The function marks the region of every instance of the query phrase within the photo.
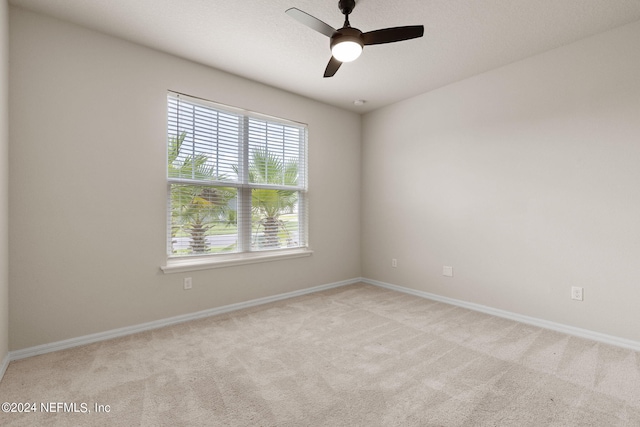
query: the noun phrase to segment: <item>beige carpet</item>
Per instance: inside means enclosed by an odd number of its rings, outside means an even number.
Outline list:
[[[38,413],[0,413],[0,424],[14,426],[58,425],[157,426],[640,426],[640,353],[593,342],[373,286],[358,284],[108,341],[12,362],[0,386],[0,402],[36,402]],[[41,402],[76,404],[80,412],[85,404],[90,413],[40,413]],[[95,413],[95,404],[110,405],[109,413]]]

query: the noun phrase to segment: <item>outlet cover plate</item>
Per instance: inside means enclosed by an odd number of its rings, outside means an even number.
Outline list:
[[[584,288],[575,286],[571,288],[571,299],[581,301],[583,301],[583,289]]]

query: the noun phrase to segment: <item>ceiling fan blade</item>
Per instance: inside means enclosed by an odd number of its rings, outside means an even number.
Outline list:
[[[292,17],[301,23],[311,28],[312,29],[325,35],[329,38],[337,31],[332,27],[320,20],[311,15],[296,8],[289,8],[285,13]]]
[[[421,25],[417,26],[408,26],[388,28],[368,32],[362,34],[362,38],[364,45],[371,45],[388,43],[401,41],[415,38],[422,37],[424,33],[424,26]]]
[[[332,77],[338,70],[342,64],[343,63],[337,60],[332,56],[325,70],[324,76],[325,78],[330,77]]]

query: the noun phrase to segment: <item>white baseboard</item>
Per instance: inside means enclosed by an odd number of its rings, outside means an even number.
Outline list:
[[[202,318],[208,317],[282,300],[361,282],[404,293],[473,310],[500,317],[604,343],[633,350],[640,351],[640,342],[630,340],[527,316],[478,304],[463,301],[370,279],[360,277],[352,279],[276,295],[224,306],[179,316],[83,336],[66,340],[45,344],[9,352],[4,358],[0,367],[0,381],[11,361],[70,348],[129,335]]]
[[[3,359],[0,365],[0,380],[1,382],[7,369],[10,361],[10,353],[7,353]]]
[[[519,314],[482,305],[446,297],[426,292],[395,285],[375,280],[364,278],[360,278],[361,282],[385,288],[428,299],[453,305],[488,314],[547,329],[616,346],[631,349],[636,351],[640,351],[640,342],[592,331]]]
[[[221,314],[268,303],[300,296],[325,290],[357,283],[362,279],[359,278],[352,279],[295,291],[233,304],[197,312],[126,327],[88,335],[61,341],[36,346],[10,352],[6,360],[6,365],[11,361],[48,353],[97,342],[129,335],[189,321]]]

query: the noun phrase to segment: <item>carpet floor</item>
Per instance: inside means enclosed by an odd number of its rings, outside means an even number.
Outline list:
[[[28,413],[0,413],[0,425],[17,426],[464,426],[640,426],[640,353],[365,284],[356,284],[62,351],[11,362],[0,385],[0,402],[35,403],[35,411]]]

